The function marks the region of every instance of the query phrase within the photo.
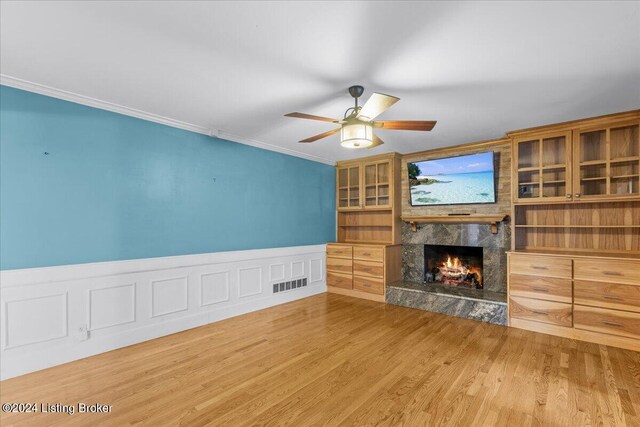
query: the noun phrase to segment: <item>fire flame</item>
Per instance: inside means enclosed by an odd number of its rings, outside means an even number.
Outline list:
[[[440,270],[444,277],[450,280],[456,280],[462,276],[466,276],[468,274],[477,274],[477,280],[482,284],[482,274],[480,269],[474,266],[467,266],[463,265],[461,260],[457,257],[453,257],[453,258],[449,255],[447,255],[447,260],[440,265]]]
[[[446,266],[449,268],[457,268],[461,267],[461,262],[459,258],[457,257],[456,256],[453,260],[453,263],[450,256],[447,257]]]

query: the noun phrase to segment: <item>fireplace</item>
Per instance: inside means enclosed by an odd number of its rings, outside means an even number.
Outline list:
[[[425,273],[424,281],[427,283],[433,283],[457,287],[473,289],[483,289],[483,247],[434,245],[424,245]]]

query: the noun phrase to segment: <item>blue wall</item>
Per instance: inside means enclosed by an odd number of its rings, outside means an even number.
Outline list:
[[[237,250],[319,244],[335,239],[335,169],[331,166],[223,140],[53,98],[2,86],[0,92],[0,269],[11,269]]]

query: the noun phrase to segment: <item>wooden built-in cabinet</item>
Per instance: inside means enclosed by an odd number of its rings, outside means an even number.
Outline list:
[[[338,162],[336,168],[337,243],[328,243],[327,248],[327,283],[329,292],[333,292],[380,301],[385,301],[385,284],[400,280],[401,257],[400,187],[400,155],[395,152],[381,155],[346,161]]]
[[[400,220],[400,155],[396,153],[390,153],[382,155],[347,161],[338,162],[336,168],[337,217],[338,227],[337,234],[338,242],[355,243],[398,244],[400,240],[401,225]]]
[[[512,251],[509,255],[508,293],[509,321],[511,326],[599,343],[640,350],[640,110],[508,133],[512,140]]]
[[[608,254],[640,254],[640,110],[508,133],[512,138],[513,163],[512,168],[512,218],[513,222],[512,249],[560,252],[600,252]]]
[[[629,199],[640,196],[640,114],[636,111],[592,119],[587,119],[562,125],[556,125],[509,133],[513,141],[513,203],[570,202]]]
[[[574,194],[574,199],[591,200],[606,198],[631,197],[640,195],[640,143],[639,120],[633,120],[606,126],[596,126],[581,128],[574,131],[574,167],[575,171],[573,184]]]
[[[640,351],[640,259],[605,255],[559,254],[513,252],[508,254],[509,276],[509,324],[515,327]]]
[[[549,201],[563,201],[571,198],[571,132],[561,132],[557,133],[538,134],[514,139],[513,149],[514,157],[514,180],[516,187],[514,194],[517,201],[538,201],[543,199]]]
[[[327,285],[330,292],[385,302],[385,284],[400,280],[401,276],[401,245],[378,245],[356,244],[328,243],[327,248],[326,268],[327,272]]]

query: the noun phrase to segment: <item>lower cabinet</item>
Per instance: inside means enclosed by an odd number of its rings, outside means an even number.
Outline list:
[[[385,301],[385,287],[387,283],[391,283],[401,279],[401,245],[348,244],[344,243],[328,243],[327,248],[327,259],[326,263],[328,292],[331,292],[383,302]]]
[[[559,255],[550,256],[543,254],[510,252],[509,257],[509,322],[511,326],[602,344],[640,350],[640,259],[595,256]]]

